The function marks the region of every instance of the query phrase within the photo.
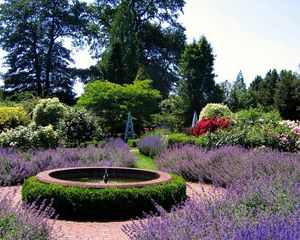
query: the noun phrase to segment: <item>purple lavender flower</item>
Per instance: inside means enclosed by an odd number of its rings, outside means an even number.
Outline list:
[[[100,147],[98,147],[91,145],[84,148],[62,148],[43,150],[30,150],[26,152],[23,152],[19,150],[5,149],[0,149],[0,186],[16,185],[23,182],[24,179],[37,174],[42,171],[57,168],[84,166],[109,166],[130,167],[134,166],[135,158],[129,150],[128,145],[117,140]]]
[[[149,136],[151,137],[147,137],[138,142],[137,146],[140,152],[145,155],[153,158],[154,157],[158,155],[164,147],[163,143],[161,138],[157,136]]]
[[[39,209],[34,204],[28,205],[23,205],[20,203],[16,204],[12,204],[15,193],[10,193],[4,197],[0,199],[0,239],[14,240],[17,239],[40,239],[47,240],[54,239],[54,234],[56,237],[59,233],[54,231],[53,224],[54,223],[50,224],[46,219],[54,216],[54,210],[49,206],[42,205]]]

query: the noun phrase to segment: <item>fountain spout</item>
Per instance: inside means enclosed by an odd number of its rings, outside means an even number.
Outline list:
[[[106,167],[105,172],[103,176],[104,183],[107,183],[108,181],[108,175],[109,177],[108,173],[108,169]]]

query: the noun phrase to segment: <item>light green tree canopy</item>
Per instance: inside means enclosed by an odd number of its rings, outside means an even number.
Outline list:
[[[133,84],[127,84],[121,85],[105,81],[100,81],[98,80],[87,84],[85,88],[85,92],[78,100],[77,104],[84,107],[89,110],[93,111],[100,119],[101,124],[108,134],[114,134],[124,130],[127,113],[130,111],[133,117],[135,129],[139,129],[150,120],[150,115],[157,110],[159,101],[161,97],[159,91],[152,89],[150,80],[139,81],[135,80]]]

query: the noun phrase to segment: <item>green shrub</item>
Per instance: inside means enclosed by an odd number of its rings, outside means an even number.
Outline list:
[[[32,203],[38,199],[40,203],[45,199],[50,202],[53,200],[53,207],[61,218],[99,218],[130,217],[141,216],[143,212],[156,211],[152,201],[169,210],[175,203],[179,203],[186,198],[186,184],[183,178],[176,175],[172,175],[172,181],[159,185],[148,186],[137,188],[110,188],[100,189],[81,187],[69,187],[51,184],[46,184],[39,181],[34,176],[26,180],[25,181],[22,188],[22,199]]]
[[[59,121],[58,128],[60,133],[64,144],[75,144],[80,145],[81,142],[91,141],[96,130],[96,128],[95,119],[87,112],[82,110],[74,109],[69,109],[60,122]]]
[[[277,110],[273,110],[266,112],[263,108],[259,107],[257,108],[251,108],[242,110],[234,114],[234,117],[236,121],[244,123],[255,122],[259,122],[264,123],[268,122],[275,123],[281,121],[282,119],[279,112]]]
[[[56,128],[58,124],[59,121],[63,118],[65,114],[67,109],[66,106],[61,103],[58,98],[49,98],[47,99],[43,99],[39,101],[34,110],[33,117],[33,121],[39,126],[47,126],[51,124],[54,128]]]
[[[128,139],[128,142],[127,142],[130,147],[136,148],[137,147],[137,143],[138,143],[140,139]]]
[[[22,108],[23,107],[17,106],[8,107],[6,106],[0,106],[0,131],[5,129],[9,129],[14,128],[20,125],[25,125],[29,124],[30,120],[30,117],[27,111]]]
[[[0,146],[3,147],[14,147],[26,149],[31,147],[32,131],[30,128],[22,126],[20,126],[14,129],[4,131],[0,135]]]
[[[52,125],[48,125],[50,126],[40,127],[37,128],[37,129],[33,131],[32,136],[31,143],[31,147],[36,148],[53,148],[57,147],[59,138],[59,134],[53,129]]]
[[[274,129],[272,125],[268,124],[261,124],[254,123],[250,124],[236,124],[230,127],[224,131],[218,130],[214,133],[208,134],[209,141],[208,148],[216,148],[227,145],[240,145],[246,147],[246,148],[263,147],[277,148],[278,139],[273,132]]]
[[[182,134],[170,134],[165,138],[164,142],[167,147],[170,147],[176,145],[180,145],[193,144],[202,147],[206,147],[208,143],[208,137],[204,135],[197,138],[196,138],[193,136]]]
[[[229,118],[232,116],[232,112],[230,110],[226,105],[222,104],[213,103],[209,103],[201,110],[200,115],[200,119],[204,117],[209,118],[216,114],[220,117],[225,117]]]
[[[36,148],[53,148],[57,146],[58,140],[58,135],[53,129],[51,125],[44,127],[38,127],[37,129],[29,127],[20,126],[14,129],[8,130],[0,134],[0,147],[14,147],[23,149]]]
[[[171,134],[171,131],[169,129],[165,128],[158,128],[156,129],[155,129],[151,131],[149,131],[145,133],[141,136],[141,139],[148,137],[154,136],[163,137],[169,134]]]

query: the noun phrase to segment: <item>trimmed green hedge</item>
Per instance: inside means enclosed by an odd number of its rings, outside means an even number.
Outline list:
[[[54,208],[61,218],[68,219],[109,219],[142,216],[143,212],[156,211],[152,200],[161,206],[168,210],[176,203],[179,203],[186,198],[186,184],[183,178],[173,174],[170,182],[159,185],[151,186],[147,186],[139,188],[117,188],[95,189],[80,187],[69,187],[51,184],[46,184],[39,181],[34,176],[24,181],[22,192],[22,199],[30,203],[39,199],[37,204],[41,204],[44,199],[50,203],[52,198]]]
[[[209,139],[204,135],[197,138],[194,137],[194,136],[182,134],[178,133],[179,134],[169,134],[164,141],[167,147],[170,147],[176,145],[181,145],[192,144],[196,145],[200,147],[205,147],[208,145],[209,141]]]

